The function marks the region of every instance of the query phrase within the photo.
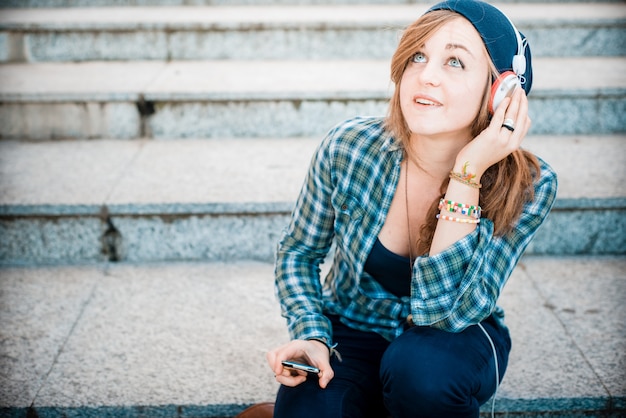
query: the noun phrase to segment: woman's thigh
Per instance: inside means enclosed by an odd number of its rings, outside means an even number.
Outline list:
[[[320,418],[383,418],[387,415],[383,405],[382,388],[379,378],[380,360],[389,343],[377,334],[353,330],[340,323],[337,318],[333,316],[333,339],[338,344],[337,349],[341,354],[342,361],[333,356],[331,363],[335,375],[326,389],[320,389],[316,376],[310,376],[306,382],[293,388],[281,386],[277,395],[274,418]]]
[[[479,406],[486,402],[496,390],[496,365],[490,341],[479,327],[474,325],[459,333],[451,333],[428,327],[415,327],[408,330],[391,344],[383,357],[380,374],[386,407],[394,418],[443,416],[448,417],[479,417]],[[499,374],[501,379],[507,366],[510,349],[510,340],[507,329],[498,325],[490,318],[482,323],[494,344],[497,354]]]

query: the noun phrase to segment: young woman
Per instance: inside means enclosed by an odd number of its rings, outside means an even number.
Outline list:
[[[547,164],[519,147],[530,127],[527,98],[532,82],[531,55],[525,39],[497,8],[475,0],[456,0],[437,4],[406,29],[391,62],[391,77],[396,86],[386,118],[355,118],[335,127],[318,147],[288,227],[279,244],[276,265],[276,291],[293,340],[267,353],[267,360],[281,386],[276,401],[274,417],[479,417],[479,407],[493,395],[505,372],[511,343],[497,299],[523,252],[552,207],[557,189],[556,175]],[[316,374],[294,370],[282,364],[287,359],[319,368]],[[332,247],[334,252],[329,273],[322,283],[319,266]],[[495,111],[490,112],[494,84],[497,104]],[[508,98],[508,85],[517,85]]]

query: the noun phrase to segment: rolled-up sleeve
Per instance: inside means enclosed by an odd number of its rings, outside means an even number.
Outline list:
[[[535,185],[535,192],[533,200],[525,205],[521,215],[512,231],[502,236],[494,235],[493,223],[488,219],[483,219],[476,230],[440,253],[433,256],[420,257],[415,261],[412,283],[411,306],[412,321],[417,325],[427,325],[453,332],[459,332],[471,325],[482,321],[494,311],[499,295],[523,253],[554,204],[557,190],[557,178],[553,170],[541,160],[541,175]]]

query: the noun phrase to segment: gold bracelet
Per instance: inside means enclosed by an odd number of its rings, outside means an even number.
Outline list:
[[[476,174],[468,173],[468,167],[471,163],[467,160],[462,167],[461,173],[457,173],[452,171],[450,173],[450,178],[457,181],[469,186],[477,189],[482,187],[481,183],[477,183],[472,181],[476,176]]]
[[[474,182],[470,180],[465,176],[460,173],[456,173],[451,171],[450,174],[450,179],[455,180],[470,187],[478,189],[482,187],[482,184]]]

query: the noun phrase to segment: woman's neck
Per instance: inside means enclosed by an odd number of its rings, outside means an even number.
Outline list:
[[[410,152],[409,153],[409,160],[421,170],[438,180],[442,180],[447,177],[454,164],[459,151],[468,143],[457,139],[443,139],[439,138],[435,139],[427,137],[412,135],[409,141]]]

